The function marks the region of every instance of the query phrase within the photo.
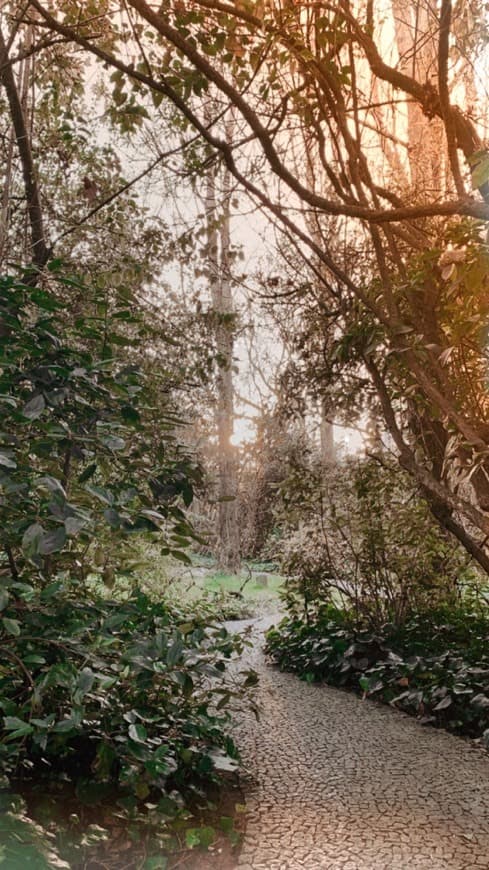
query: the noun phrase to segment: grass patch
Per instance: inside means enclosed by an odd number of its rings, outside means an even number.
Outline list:
[[[189,553],[192,563],[185,565],[162,553],[156,545],[147,542],[134,551],[131,571],[137,571],[138,585],[153,601],[166,601],[170,607],[174,602],[179,608],[188,609],[194,614],[201,611],[212,619],[246,618],[278,610],[284,579],[277,571],[277,565],[271,562],[251,562],[243,564],[241,572],[237,575],[218,570],[215,559],[206,554]],[[129,571],[125,574],[118,573],[110,593],[118,600],[130,597],[134,588],[134,574]],[[87,581],[92,593],[106,595],[108,591],[100,573],[91,573]]]
[[[169,603],[177,602],[180,607],[194,607],[214,608],[216,616],[225,619],[234,619],[247,618],[278,610],[284,579],[277,571],[274,563],[251,562],[244,563],[239,574],[232,574],[218,569],[215,560],[204,554],[191,554],[192,565],[186,566],[163,557],[157,552],[145,555],[149,565],[144,574],[144,586],[150,594],[159,599],[162,595]]]
[[[284,578],[276,574],[259,574],[258,576],[266,577],[266,586],[264,581],[259,581],[256,574],[252,574],[251,578],[247,580],[246,574],[234,575],[218,572],[209,573],[203,580],[203,588],[211,592],[235,593],[241,594],[246,600],[255,599],[261,600],[269,598],[278,598],[284,582]]]

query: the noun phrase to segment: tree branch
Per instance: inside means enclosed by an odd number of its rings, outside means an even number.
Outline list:
[[[489,221],[489,205],[469,200],[436,203],[420,206],[409,206],[393,210],[372,209],[365,205],[356,205],[334,201],[304,187],[279,157],[269,133],[251,107],[236,88],[198,52],[191,42],[185,39],[177,29],[172,27],[163,16],[153,11],[144,0],[128,0],[129,4],[170,43],[187,57],[199,72],[217,87],[239,111],[260,144],[271,169],[304,202],[329,214],[348,216],[375,223],[400,221],[428,217],[464,214]],[[232,150],[226,142],[210,135],[206,125],[199,120],[187,103],[163,77],[156,79],[125,63],[96,45],[88,38],[80,35],[76,29],[63,24],[46,10],[38,0],[31,0],[31,4],[39,13],[49,27],[68,37],[105,62],[135,80],[145,84],[151,89],[164,94],[201,133],[205,139],[224,155],[228,168],[238,177],[234,161],[230,159]]]
[[[39,269],[43,268],[50,256],[50,249],[46,243],[39,189],[31,148],[30,138],[26,122],[12,68],[9,63],[8,53],[2,32],[0,27],[0,79],[6,91],[19,154],[21,162],[31,233],[32,264]]]
[[[395,415],[385,383],[377,367],[371,357],[364,356],[365,365],[370,374],[380,402],[385,421],[399,453],[399,461],[402,467],[413,475],[423,489],[429,502],[444,506],[463,515],[487,536],[489,532],[489,518],[470,503],[457,497],[437,480],[424,468],[417,463],[413,451],[406,443],[397,422]]]
[[[190,145],[194,143],[200,136],[196,135],[189,140],[174,148],[160,155],[143,170],[90,210],[87,213],[56,237],[52,244],[51,249],[54,249],[57,244],[89,220],[100,211],[108,206],[112,202],[149,174],[164,160],[184,150]]]

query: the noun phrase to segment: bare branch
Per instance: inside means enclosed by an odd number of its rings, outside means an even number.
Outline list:
[[[0,27],[0,79],[6,91],[19,154],[21,162],[31,233],[32,264],[39,269],[43,268],[49,258],[50,250],[46,242],[44,228],[39,188],[31,148],[30,138],[20,98],[12,69],[9,63],[7,47]]]

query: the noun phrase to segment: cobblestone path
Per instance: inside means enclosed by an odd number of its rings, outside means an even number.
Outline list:
[[[251,715],[242,716],[236,737],[241,747],[245,768],[244,786],[248,811],[247,830],[238,863],[240,870],[459,870],[489,870],[489,760],[465,741],[440,731],[425,728],[400,713],[330,687],[307,684],[267,665],[261,651],[263,629],[273,621],[269,619],[255,623],[254,646],[244,661],[260,672],[259,703],[263,711],[259,722]]]

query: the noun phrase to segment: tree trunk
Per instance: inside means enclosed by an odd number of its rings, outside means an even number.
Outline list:
[[[328,406],[324,398],[321,403],[320,436],[320,440],[321,462],[323,466],[329,466],[335,462],[335,448],[333,423],[331,420]]]
[[[231,441],[234,416],[234,399],[232,366],[234,345],[233,307],[230,272],[230,175],[225,169],[222,214],[217,213],[216,192],[216,178],[211,170],[207,183],[206,206],[208,226],[208,253],[212,302],[216,321],[216,342],[218,358],[216,417],[218,445],[218,473],[217,556],[219,568],[235,574],[240,570],[240,539],[237,502],[238,490],[235,451]]]
[[[41,270],[49,258],[49,249],[46,242],[43,224],[43,217],[37,176],[31,148],[31,139],[22,102],[22,96],[19,92],[10,61],[7,47],[0,27],[0,80],[5,90],[10,112],[22,169],[29,222],[30,226],[32,264]]]
[[[414,101],[409,101],[406,106],[407,116],[407,137],[409,144],[409,164],[412,187],[417,198],[430,198],[434,191],[443,189],[442,178],[446,186],[448,182],[447,167],[444,163],[445,152],[443,122],[438,118],[428,119],[421,106]],[[397,47],[399,54],[399,70],[414,77],[421,82],[436,83],[437,69],[437,43],[434,37],[426,38],[425,34],[430,33],[429,12],[421,4],[408,6],[401,0],[392,0]]]

